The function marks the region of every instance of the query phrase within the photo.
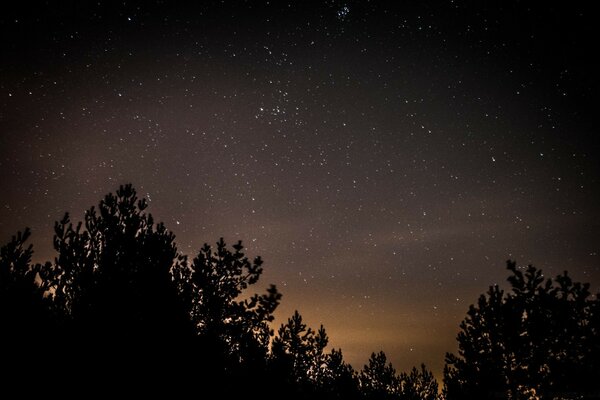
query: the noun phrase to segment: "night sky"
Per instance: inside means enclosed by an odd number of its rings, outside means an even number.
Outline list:
[[[576,280],[590,282],[595,293],[600,287],[600,231],[599,148],[595,123],[598,68],[595,13],[590,8],[531,6],[523,2],[370,2],[366,1],[280,2],[198,2],[192,7],[164,2],[64,2],[4,6],[0,18],[0,238],[3,244],[19,229],[32,227],[36,261],[52,259],[53,223],[68,210],[78,222],[88,208],[121,184],[132,183],[150,202],[149,211],[175,233],[180,251],[193,257],[204,242],[244,240],[248,254],[265,258],[265,271],[255,290],[261,292],[273,282],[285,296],[277,313],[276,328],[297,308],[311,327],[326,326],[332,347],[341,347],[347,360],[360,369],[373,351],[384,350],[399,371],[424,362],[440,377],[445,352],[456,350],[455,336],[470,304],[492,284],[506,285],[506,259],[513,259],[523,266],[531,262],[551,277],[567,269]]]

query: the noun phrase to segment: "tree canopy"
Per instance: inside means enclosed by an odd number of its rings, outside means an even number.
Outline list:
[[[577,394],[595,396],[599,394],[597,383],[600,378],[600,349],[599,298],[590,296],[589,284],[573,282],[566,271],[552,280],[544,278],[542,271],[530,265],[524,269],[518,268],[515,262],[508,260],[507,267],[511,274],[508,279],[512,289],[506,293],[497,286],[491,286],[486,295],[481,295],[476,305],[471,305],[457,338],[459,346],[458,355],[446,354],[445,389],[447,399],[481,398],[505,398],[518,399],[538,396],[542,398],[568,397]]]
[[[407,400],[520,398],[597,397],[596,383],[600,375],[600,300],[590,294],[589,285],[572,281],[566,272],[553,279],[545,279],[540,270],[530,266],[524,270],[509,262],[509,293],[494,285],[470,307],[458,333],[459,354],[446,354],[443,392],[439,393],[437,381],[425,365],[398,374],[383,351],[373,353],[364,368],[356,370],[345,361],[341,349],[329,348],[329,339],[324,327],[310,328],[297,310],[275,333],[271,323],[282,296],[274,284],[253,294],[264,268],[261,257],[248,258],[241,240],[229,248],[222,237],[214,245],[204,244],[192,260],[178,251],[173,233],[146,212],[147,203],[127,184],[86,211],[83,222],[73,223],[68,213],[55,224],[53,244],[57,257],[42,264],[33,264],[29,228],[17,234],[0,249],[0,346],[6,370],[4,390],[18,382],[22,391],[34,380],[44,395],[53,390],[68,394],[77,385],[107,391],[128,389],[139,395],[141,389],[218,393],[222,396],[311,399],[388,399]]]

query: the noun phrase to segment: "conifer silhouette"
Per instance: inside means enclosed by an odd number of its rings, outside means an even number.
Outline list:
[[[566,272],[553,280],[544,278],[541,271],[530,265],[523,272],[513,261],[507,261],[507,267],[511,274],[508,279],[512,289],[507,294],[496,286],[490,287],[486,295],[480,296],[477,305],[471,305],[458,335],[459,355],[447,354],[445,372],[445,390],[447,399],[478,398],[518,398],[535,395],[550,398],[575,394],[593,396],[598,395],[597,382],[600,377],[600,325],[598,319],[599,299],[590,297],[589,284],[574,283]]]

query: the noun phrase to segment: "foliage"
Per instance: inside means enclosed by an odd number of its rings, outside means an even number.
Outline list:
[[[574,283],[566,272],[552,280],[544,278],[541,271],[530,265],[523,273],[514,262],[509,261],[507,267],[511,274],[508,279],[511,285],[511,292],[505,293],[496,286],[491,286],[487,294],[480,297],[477,304],[470,307],[466,318],[461,324],[461,331],[458,336],[459,355],[447,354],[445,372],[445,391],[448,399],[469,398],[504,398],[521,399],[536,395],[549,398],[573,394],[597,394],[596,383],[600,376],[600,345],[598,313],[599,300],[591,298],[588,284]]]
[[[369,398],[376,399],[390,399],[397,398],[401,391],[401,380],[392,364],[387,362],[387,358],[384,352],[380,351],[379,353],[372,353],[367,365],[364,366],[359,376],[360,388],[362,392],[366,394]]]
[[[75,380],[100,387],[125,381],[132,387],[140,387],[136,375],[184,388],[201,381],[204,390],[218,390],[225,395],[259,395],[269,387],[277,397],[336,399],[365,399],[432,400],[439,398],[437,381],[424,365],[409,372],[398,374],[383,352],[374,353],[359,373],[344,361],[341,350],[326,351],[329,339],[323,327],[314,330],[306,325],[298,311],[281,326],[275,338],[271,326],[281,295],[273,284],[262,294],[249,294],[247,290],[258,282],[263,271],[260,256],[251,261],[244,254],[241,240],[228,249],[223,238],[213,247],[205,244],[192,262],[177,251],[173,233],[146,213],[146,200],[139,200],[131,184],[107,195],[96,208],[87,211],[83,222],[73,224],[68,214],[55,225],[53,242],[57,255],[53,262],[32,265],[33,247],[26,244],[30,230],[21,231],[0,249],[0,337],[4,360],[18,372],[35,360],[53,365],[37,381],[56,386]],[[506,398],[515,399],[597,397],[596,381],[600,378],[600,300],[589,293],[589,284],[574,282],[566,272],[553,279],[545,279],[541,271],[531,266],[523,270],[508,261],[510,292],[493,286],[470,307],[458,335],[459,353],[446,355],[444,396],[449,400]],[[237,384],[219,386],[223,379]]]
[[[97,210],[93,207],[85,213],[85,221],[73,226],[67,213],[55,226],[54,247],[58,254],[48,273],[48,285],[52,290],[54,302],[67,317],[70,325],[68,329],[74,334],[86,336],[91,340],[132,344],[139,343],[140,339],[165,341],[175,339],[182,340],[193,333],[192,326],[182,307],[171,274],[172,268],[184,259],[177,253],[173,233],[168,231],[162,223],[155,225],[152,216],[144,212],[147,206],[146,200],[139,200],[131,185],[121,186],[115,195],[109,194],[101,201]]]
[[[284,377],[285,382],[301,391],[306,391],[320,385],[323,379],[324,372],[323,370],[326,365],[326,357],[323,351],[329,342],[323,325],[316,331],[304,324],[301,316],[297,310],[294,315],[288,319],[287,323],[282,325],[278,331],[278,336],[273,340],[272,351],[272,360]]]
[[[419,370],[415,367],[408,373],[400,373],[401,387],[401,398],[407,400],[434,400],[438,399],[438,385],[431,371],[428,370],[424,364],[422,364]]]
[[[357,398],[360,394],[356,373],[352,367],[344,361],[341,349],[333,349],[326,355],[325,362],[325,366],[322,373],[322,380],[320,384],[321,391],[330,398],[341,399],[350,399]]]
[[[211,358],[213,365],[210,369],[227,369],[226,364],[232,370],[231,366],[244,364],[252,371],[266,368],[266,361],[270,340],[273,332],[269,324],[274,318],[273,314],[281,299],[281,295],[273,284],[268,288],[265,294],[259,295],[245,296],[245,291],[249,286],[257,283],[262,272],[262,260],[258,256],[251,263],[242,251],[243,247],[241,240],[233,246],[233,252],[227,249],[226,244],[222,238],[217,242],[215,250],[206,243],[190,266],[187,262],[179,263],[173,271],[180,288],[181,296],[187,300],[191,318],[204,345],[206,358]]]
[[[2,321],[2,328],[0,332],[4,349],[3,353],[5,357],[8,352],[22,351],[34,345],[33,341],[36,335],[43,334],[49,334],[51,311],[49,299],[44,296],[45,288],[35,282],[39,279],[39,273],[41,266],[32,266],[31,259],[33,252],[33,246],[25,244],[32,232],[26,228],[23,232],[19,232],[5,245],[0,250],[0,321]]]

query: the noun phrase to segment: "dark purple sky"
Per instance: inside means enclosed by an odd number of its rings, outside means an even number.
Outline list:
[[[325,325],[334,347],[341,347],[348,361],[360,369],[372,351],[384,350],[399,371],[424,361],[440,376],[445,352],[455,350],[455,335],[469,305],[493,283],[505,283],[507,258],[536,265],[552,277],[567,268],[576,280],[591,282],[597,292],[600,282],[599,148],[593,123],[597,90],[597,63],[593,60],[595,31],[591,8],[528,8],[523,2],[502,2],[496,5],[451,1],[389,6],[391,2],[329,1],[312,3],[205,2],[192,8],[165,3],[139,1],[108,5],[96,2],[61,2],[59,6],[24,6],[5,10],[0,17],[0,239],[5,243],[17,230],[31,226],[37,261],[51,259],[52,224],[69,210],[76,221],[105,194],[130,181],[150,202],[150,212],[175,232],[180,251],[193,256],[204,242],[244,240],[249,255],[261,255],[267,263],[258,291],[274,282],[285,295],[276,320],[277,326],[297,308],[311,326]]]

